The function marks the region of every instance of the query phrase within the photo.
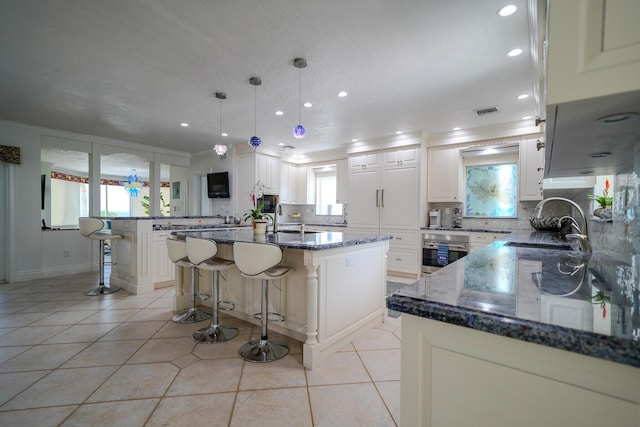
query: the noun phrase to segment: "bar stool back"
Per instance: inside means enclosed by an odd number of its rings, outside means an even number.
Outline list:
[[[195,290],[195,272],[197,265],[189,261],[187,252],[186,241],[174,237],[168,237],[166,241],[169,259],[177,265],[189,269],[190,273],[190,281],[191,303],[189,308],[181,312],[177,313],[172,317],[172,321],[179,323],[194,323],[213,317],[208,308],[196,308],[196,300],[197,296]]]
[[[219,324],[219,278],[220,272],[226,270],[234,265],[235,262],[219,258],[215,258],[218,249],[217,245],[214,241],[206,239],[186,237],[186,247],[189,260],[191,263],[196,264],[198,269],[212,271],[212,317],[210,325],[208,327],[197,329],[192,335],[193,340],[199,343],[206,343],[210,344],[227,341],[237,336],[239,332],[238,328],[225,326]]]
[[[243,345],[239,351],[240,358],[253,362],[270,362],[282,358],[289,352],[289,348],[284,344],[268,338],[267,324],[268,320],[268,281],[282,278],[294,271],[292,267],[278,265],[282,259],[282,251],[278,246],[270,244],[243,242],[234,242],[233,247],[234,260],[243,277],[261,280],[261,339],[251,341]]]
[[[105,286],[104,281],[104,268],[105,262],[104,251],[105,241],[110,240],[121,239],[123,236],[100,231],[106,226],[103,220],[98,218],[84,217],[79,217],[79,227],[81,235],[86,238],[93,240],[98,240],[100,243],[99,280],[99,287],[84,293],[88,296],[102,295],[117,292],[121,288],[114,286]]]

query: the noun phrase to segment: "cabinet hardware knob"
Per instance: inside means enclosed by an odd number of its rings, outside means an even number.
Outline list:
[[[542,171],[544,168],[539,166],[538,165],[537,170],[538,172]]]
[[[540,141],[541,140],[537,140],[536,147],[539,152],[542,148],[546,147],[545,146],[545,143]]]

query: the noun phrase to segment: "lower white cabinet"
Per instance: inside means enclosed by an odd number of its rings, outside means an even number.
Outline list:
[[[171,231],[153,231],[152,243],[153,283],[156,284],[162,284],[162,282],[173,281],[175,278],[175,267],[168,256],[168,252],[166,243],[166,239],[171,235]]]
[[[419,275],[420,270],[421,260],[421,251],[420,249],[421,235],[420,231],[397,230],[389,229],[383,229],[381,234],[388,234],[394,236],[390,242],[387,257],[387,271]]]
[[[470,232],[469,235],[469,253],[473,252],[491,243],[495,240],[499,239],[500,234],[496,234],[487,232]]]

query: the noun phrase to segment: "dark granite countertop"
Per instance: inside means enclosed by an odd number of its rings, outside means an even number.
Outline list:
[[[250,228],[252,224],[245,223],[237,224],[225,224],[218,223],[214,224],[173,224],[169,225],[153,224],[153,231],[162,230],[200,230],[217,229],[240,228]]]
[[[571,250],[563,236],[556,233],[520,231],[507,235],[502,239],[474,252],[431,275],[401,289],[387,299],[387,307],[393,310],[521,340],[634,366],[640,367],[640,284],[634,282],[631,266],[612,253],[594,249],[593,254],[581,254]]]
[[[342,232],[306,232],[302,234],[298,232],[288,232],[268,233],[264,236],[255,236],[252,229],[243,228],[241,229],[210,231],[195,231],[173,232],[172,234],[184,237],[191,237],[209,239],[215,240],[219,244],[231,244],[237,241],[248,242],[272,243],[277,245],[282,248],[287,248],[309,250],[320,250],[351,246],[379,241],[389,240],[393,237],[390,235],[380,235],[369,233],[348,231]]]

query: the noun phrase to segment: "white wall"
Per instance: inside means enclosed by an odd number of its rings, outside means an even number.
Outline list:
[[[12,282],[16,282],[73,273],[80,271],[88,271],[98,265],[98,247],[80,236],[78,231],[41,230],[40,176],[41,172],[41,148],[43,139],[52,136],[86,141],[93,149],[94,154],[143,150],[155,157],[157,162],[189,166],[191,157],[187,154],[165,150],[125,141],[121,141],[14,123],[0,121],[0,145],[21,147],[21,164],[11,166],[13,177],[10,184],[7,206],[9,220],[6,229],[8,240],[12,246],[7,249],[13,256],[4,255],[3,259],[8,260],[6,266],[7,276]],[[69,256],[65,256],[65,250],[69,250]]]

